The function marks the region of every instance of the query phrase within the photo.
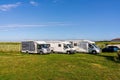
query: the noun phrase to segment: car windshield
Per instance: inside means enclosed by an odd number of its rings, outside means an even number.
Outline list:
[[[39,43],[38,48],[49,48],[49,45],[47,44],[40,44]]]
[[[98,46],[94,44],[91,44],[96,48],[98,48]]]
[[[49,48],[49,45],[47,44],[43,44],[43,48]]]
[[[73,48],[72,44],[64,44],[64,48],[66,49],[69,48]]]
[[[66,45],[70,48],[73,48],[72,44],[68,44]]]

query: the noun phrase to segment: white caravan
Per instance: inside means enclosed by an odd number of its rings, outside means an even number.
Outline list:
[[[50,51],[49,47],[46,43],[45,41],[24,41],[22,42],[21,43],[21,52],[28,53],[37,53],[41,54],[50,53]]]
[[[95,45],[95,42],[88,40],[68,40],[72,45],[75,49],[77,53],[78,52],[91,53],[96,54],[101,52],[100,48],[99,47]]]
[[[46,40],[47,44],[49,44],[51,51],[51,52],[64,53],[69,53],[67,54],[75,53],[75,50],[72,46],[70,42],[66,41],[47,41]]]

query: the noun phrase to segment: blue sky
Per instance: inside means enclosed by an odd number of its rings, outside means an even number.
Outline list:
[[[0,0],[0,41],[14,41],[31,40],[35,40],[54,39],[80,39],[99,40],[111,40],[111,39],[120,37],[120,0]]]

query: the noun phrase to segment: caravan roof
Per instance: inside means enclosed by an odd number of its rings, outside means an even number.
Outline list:
[[[66,40],[69,41],[78,42],[82,42],[93,43],[94,45],[95,42],[88,40]]]
[[[46,44],[46,42],[44,41],[34,41],[38,44]]]
[[[48,41],[46,42],[55,43],[61,43],[66,44],[70,44],[70,42],[68,41]]]

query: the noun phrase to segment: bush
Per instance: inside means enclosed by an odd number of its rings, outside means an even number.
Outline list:
[[[119,61],[120,59],[120,49],[117,53],[118,57]]]

